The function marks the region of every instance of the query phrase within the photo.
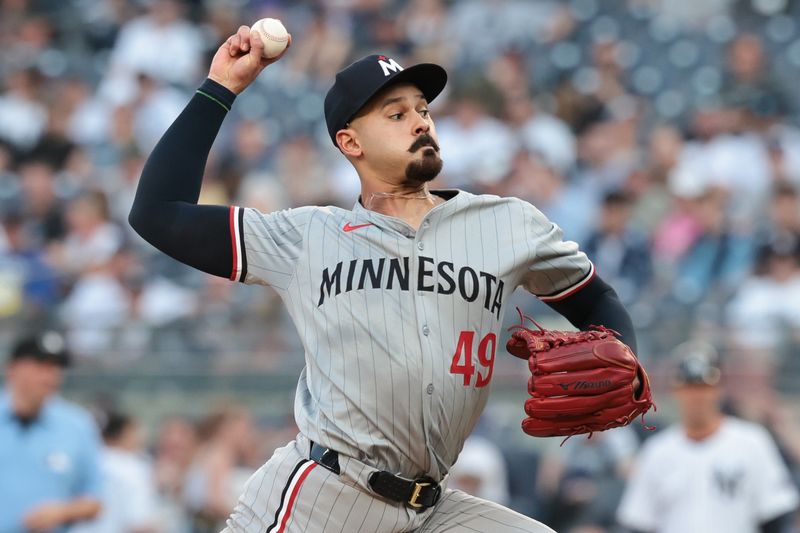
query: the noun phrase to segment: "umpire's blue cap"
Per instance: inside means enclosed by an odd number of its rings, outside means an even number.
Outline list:
[[[327,127],[331,140],[336,146],[336,135],[377,92],[393,83],[403,82],[412,83],[420,89],[428,102],[436,98],[447,84],[447,73],[441,66],[430,63],[418,64],[405,69],[393,59],[384,55],[369,55],[351,64],[337,73],[334,84],[325,96],[324,109]]]

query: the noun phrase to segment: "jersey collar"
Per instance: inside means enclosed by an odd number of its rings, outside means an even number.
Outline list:
[[[404,221],[398,218],[382,214],[368,209],[362,206],[360,194],[352,210],[356,214],[365,219],[374,222],[379,222],[379,226],[392,228],[409,237],[413,237],[416,233],[413,228]],[[445,199],[445,202],[433,208],[432,211],[440,209],[454,201],[462,191],[455,189],[443,189],[441,190],[431,190],[430,193]]]
[[[430,190],[429,192],[434,195],[438,196],[442,198],[447,202],[451,200],[457,196],[461,191],[456,189],[443,189],[441,190]],[[355,204],[352,210],[355,212],[372,212],[364,207],[361,200],[361,195],[359,195]]]

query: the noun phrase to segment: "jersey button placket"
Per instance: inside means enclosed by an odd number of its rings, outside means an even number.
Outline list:
[[[425,384],[421,387],[423,416],[422,433],[427,447],[429,443],[431,420],[431,397],[433,393],[433,372],[430,333],[430,328],[426,323],[422,323],[419,329],[422,334],[420,341],[422,360],[421,384]],[[426,300],[424,291],[414,291],[414,297],[417,316],[421,322],[431,315],[434,310],[426,307]],[[416,247],[418,251],[413,259],[413,264],[418,265],[418,252],[422,252],[425,247],[422,238],[428,226],[424,220],[416,234]]]

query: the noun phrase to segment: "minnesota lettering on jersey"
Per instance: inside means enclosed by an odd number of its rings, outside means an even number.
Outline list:
[[[500,318],[504,284],[503,280],[492,274],[481,271],[477,272],[469,266],[462,267],[457,270],[453,263],[447,261],[437,262],[431,257],[418,256],[417,275],[414,290],[446,295],[458,293],[466,302],[474,302],[483,294],[482,303],[484,308]],[[355,259],[345,262],[339,262],[332,269],[327,267],[323,270],[318,307],[324,303],[326,298],[355,290],[362,290],[366,288],[410,291],[411,287],[410,257],[401,258]]]

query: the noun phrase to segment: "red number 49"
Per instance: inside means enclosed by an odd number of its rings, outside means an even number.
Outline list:
[[[459,336],[450,369],[451,374],[463,374],[463,386],[469,386],[476,369],[473,363],[473,342],[475,335],[475,331],[462,331]],[[495,333],[490,333],[481,339],[478,345],[478,361],[486,370],[485,376],[481,371],[477,371],[477,378],[475,384],[475,388],[481,388],[487,385],[491,379],[496,349],[496,337]]]

